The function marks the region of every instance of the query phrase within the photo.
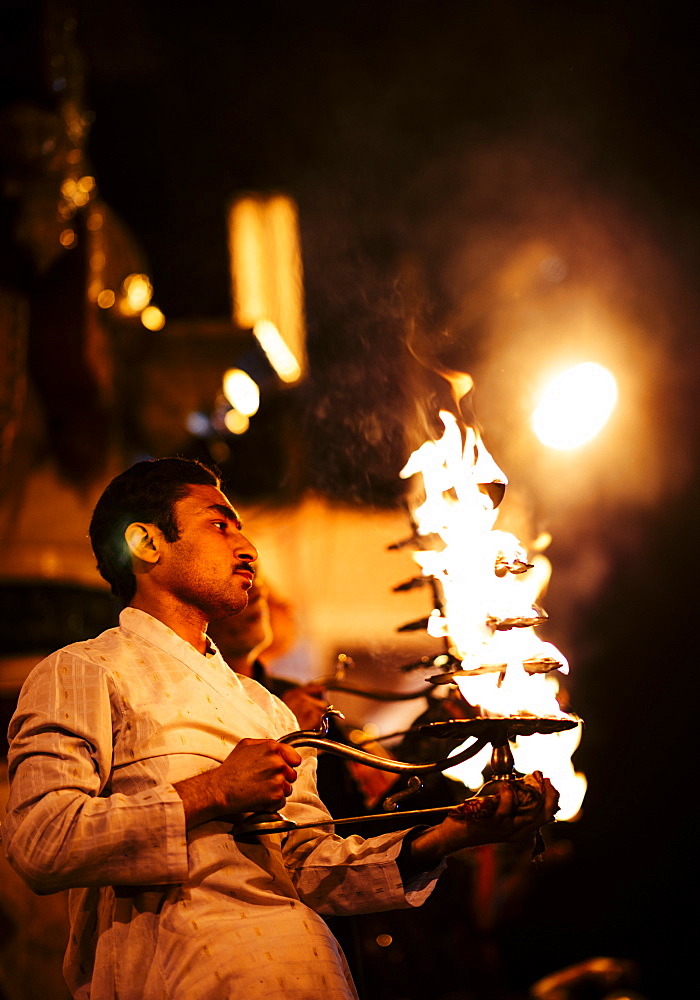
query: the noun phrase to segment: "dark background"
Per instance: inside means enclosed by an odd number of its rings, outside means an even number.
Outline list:
[[[397,359],[405,356],[406,291],[397,277],[407,254],[419,262],[428,304],[428,329],[451,323],[461,364],[469,371],[489,354],[488,334],[477,324],[461,326],[461,305],[472,286],[455,286],[455,245],[470,226],[522,232],[532,222],[528,210],[565,164],[567,199],[585,206],[594,192],[607,204],[631,213],[663,259],[679,294],[657,289],[673,328],[661,357],[683,371],[674,397],[649,394],[659,421],[672,423],[674,453],[684,461],[656,469],[662,485],[651,504],[627,493],[624,481],[584,516],[596,524],[595,536],[564,520],[550,555],[576,567],[566,536],[606,552],[605,580],[591,593],[567,614],[566,652],[573,651],[572,705],[587,723],[576,765],[590,780],[582,818],[554,837],[571,843],[570,860],[542,869],[518,921],[499,928],[507,975],[515,992],[554,969],[600,954],[633,959],[641,970],[640,992],[650,1000],[666,1000],[691,981],[691,937],[685,908],[693,905],[695,778],[690,741],[696,705],[698,520],[696,381],[699,243],[698,57],[689,13],[677,3],[420,2],[385,0],[374,5],[301,3],[167,5],[150,0],[123,0],[119,5],[76,3],[78,38],[85,62],[87,105],[95,114],[88,148],[102,197],[128,224],[147,254],[157,302],[169,319],[227,316],[230,312],[224,205],[238,192],[284,189],[298,202],[304,255],[310,375],[295,400],[306,416],[306,483],[332,496],[391,503],[410,391],[393,383]],[[17,53],[37,4],[3,4],[8,10]],[[615,233],[620,259],[631,259],[639,250],[636,229]],[[384,433],[378,441],[367,416],[380,417]],[[21,87],[24,77],[18,68],[7,85]]]

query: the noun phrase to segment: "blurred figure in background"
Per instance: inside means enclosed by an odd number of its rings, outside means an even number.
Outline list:
[[[252,678],[285,702],[298,719],[300,730],[317,729],[328,705],[327,698],[322,685],[316,682],[304,685],[271,675],[260,658],[263,653],[271,648],[274,641],[278,647],[282,644],[287,645],[288,638],[273,635],[270,608],[270,588],[259,571],[256,567],[255,580],[249,593],[248,604],[244,610],[234,615],[209,623],[208,634],[217,646],[227,663],[235,672]]]
[[[258,566],[256,572],[247,607],[239,613],[210,623],[207,634],[216,645],[227,663],[235,672],[252,678],[282,700],[295,715],[302,730],[317,729],[328,706],[328,696],[322,683],[317,681],[303,684],[274,675],[265,664],[266,654],[282,655],[294,642],[294,623],[292,609],[288,602],[272,593]],[[393,784],[396,776],[320,750],[317,777],[319,794],[334,818],[358,815],[375,806]],[[348,738],[344,728],[336,717],[329,719],[329,737],[339,743],[348,743]],[[274,632],[272,625],[272,606],[276,611]]]

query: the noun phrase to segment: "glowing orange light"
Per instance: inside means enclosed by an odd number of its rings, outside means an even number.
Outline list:
[[[225,413],[224,422],[226,427],[229,432],[235,435],[240,435],[244,433],[248,430],[250,423],[248,417],[237,410],[233,408]]]
[[[110,289],[103,289],[97,297],[97,303],[100,308],[105,309],[109,309],[114,305],[116,298],[114,291]]]
[[[153,292],[153,288],[147,275],[143,274],[130,274],[123,281],[122,288],[132,314],[142,311],[149,303]]]
[[[617,402],[617,384],[611,373],[599,364],[586,362],[567,370],[552,381],[545,390],[531,418],[531,424],[535,433],[543,444],[561,450],[566,450],[578,447],[595,437],[607,422]]]
[[[165,316],[159,308],[153,305],[149,305],[141,312],[141,321],[144,327],[154,332],[160,330],[165,326],[166,320]]]
[[[254,335],[260,344],[274,370],[282,381],[289,383],[296,382],[302,375],[301,369],[296,359],[285,343],[276,326],[268,320],[261,320],[255,324],[253,331]]]
[[[305,360],[305,326],[303,300],[303,277],[297,211],[294,201],[282,194],[265,197],[251,195],[237,199],[229,210],[228,231],[234,323],[239,327],[257,330],[260,324],[270,324],[276,343],[285,346],[269,350],[263,346],[273,367],[284,381],[296,381],[301,375]],[[263,338],[268,342],[272,337],[267,326],[262,326]],[[282,355],[281,368],[277,369],[278,359]]]

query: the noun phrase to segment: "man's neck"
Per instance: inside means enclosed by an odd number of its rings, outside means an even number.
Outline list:
[[[198,652],[204,655],[208,647],[206,632],[207,622],[202,613],[191,607],[169,600],[160,600],[156,598],[147,598],[142,595],[137,594],[130,603],[131,607],[144,612],[160,621],[193,647]]]

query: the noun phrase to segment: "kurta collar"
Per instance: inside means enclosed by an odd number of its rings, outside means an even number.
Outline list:
[[[199,667],[207,658],[162,622],[145,612],[131,607],[125,607],[119,615],[119,623],[121,627],[138,635],[164,651],[187,663],[194,661]]]
[[[208,656],[200,653],[189,643],[183,639],[161,621],[138,609],[127,607],[120,613],[119,621],[120,628],[137,635],[166,653],[177,658],[219,693],[230,698],[234,691],[243,698],[246,706],[245,715],[248,720],[255,718],[259,726],[266,731],[263,735],[270,735],[270,720],[266,712],[259,706],[255,704],[245,690],[238,676],[227,664],[216,646],[210,641],[210,646],[214,654]]]

